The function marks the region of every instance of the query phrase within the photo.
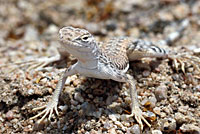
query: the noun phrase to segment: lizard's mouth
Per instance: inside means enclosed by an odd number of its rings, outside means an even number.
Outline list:
[[[72,39],[62,36],[64,35],[60,34],[60,40],[61,44],[65,47],[76,48],[81,46],[77,43],[70,40]]]

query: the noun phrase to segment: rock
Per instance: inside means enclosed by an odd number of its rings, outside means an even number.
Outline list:
[[[78,102],[76,100],[72,99],[70,101],[72,105],[77,106],[78,104]]]
[[[113,134],[117,134],[116,130],[113,128],[112,128],[108,130],[108,133]]]
[[[179,113],[175,113],[175,119],[178,125],[179,124],[183,124],[185,121],[185,117],[182,113],[178,112]]]
[[[119,128],[123,128],[124,127],[122,123],[119,121],[114,121],[114,125],[115,123]]]
[[[150,105],[153,109],[156,105],[157,101],[158,100],[154,97],[156,96],[153,96],[149,98],[150,104]]]
[[[181,5],[177,5],[173,11],[173,15],[174,14],[176,18],[181,19],[185,18],[189,13],[190,11],[188,5],[184,4],[179,4]]]
[[[33,95],[34,94],[34,90],[33,89],[29,89],[28,92],[29,95]]]
[[[147,112],[144,112],[144,116],[149,118],[150,120],[155,121],[156,120],[156,116],[153,112],[149,111],[145,111]]]
[[[166,117],[166,113],[164,112],[160,112],[160,117],[162,118]]]
[[[187,105],[185,106],[180,106],[178,109],[178,111],[184,114],[188,114],[187,113],[189,106]]]
[[[59,106],[59,109],[62,109],[60,110],[64,112],[67,111],[68,107],[67,105],[66,105],[62,106]]]
[[[59,30],[57,26],[52,24],[46,29],[45,33],[50,34],[57,34]]]
[[[82,103],[84,102],[84,98],[82,97],[80,92],[75,92],[74,97],[74,99]]]
[[[160,85],[162,86],[158,86],[155,91],[155,96],[157,100],[158,101],[159,101],[163,100],[167,98],[167,87],[164,85]]]
[[[163,133],[159,130],[152,130],[152,134],[161,134]]]
[[[109,31],[114,31],[117,27],[117,22],[113,20],[110,20],[106,21],[106,29]]]
[[[181,131],[182,129],[182,132],[194,134],[200,134],[200,128],[199,127],[194,125],[195,124],[183,124],[180,128]]]
[[[103,109],[101,108],[99,108],[99,110],[93,113],[93,116],[97,118],[100,118],[102,114]]]
[[[117,120],[116,116],[114,114],[110,114],[109,117],[113,122],[116,122]]]
[[[159,107],[155,107],[153,110],[155,114],[156,113],[157,115],[161,115],[161,109]]]
[[[150,71],[148,70],[144,70],[142,74],[144,77],[148,77],[150,75]]]
[[[109,122],[105,122],[103,127],[106,131],[107,130],[113,127],[113,124]]]
[[[139,125],[137,124],[133,125],[133,126],[129,128],[130,133],[133,134],[141,134]]]
[[[25,42],[26,41],[32,41],[40,39],[39,38],[39,34],[37,30],[32,26],[27,26],[26,29],[24,37]]]
[[[73,84],[76,88],[79,84],[80,86],[81,80],[80,79],[76,79],[73,81]]]
[[[176,120],[172,118],[166,118],[168,119],[164,122],[163,126],[163,130],[167,130],[171,131],[172,130],[176,130]]]
[[[172,113],[173,113],[173,111],[171,107],[169,106],[165,106],[167,107],[163,107],[162,110],[169,115]]]
[[[12,120],[14,118],[14,114],[13,111],[9,110],[6,114],[5,116],[7,120]]]
[[[89,116],[93,116],[93,112],[94,113],[96,109],[94,105],[87,102],[84,102],[81,106],[83,116],[84,115]]]

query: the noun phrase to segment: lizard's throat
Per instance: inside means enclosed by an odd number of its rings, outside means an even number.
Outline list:
[[[96,44],[92,46],[91,46],[88,48],[82,48],[76,49],[69,47],[67,49],[68,52],[74,56],[81,62],[85,63],[87,61],[91,61],[97,58],[99,49],[97,45]]]

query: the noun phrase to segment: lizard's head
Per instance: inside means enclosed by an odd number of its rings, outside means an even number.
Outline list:
[[[65,48],[73,50],[86,51],[90,51],[96,43],[94,38],[87,30],[76,28],[69,26],[68,27],[64,27],[61,29],[59,31],[60,40],[62,44]]]

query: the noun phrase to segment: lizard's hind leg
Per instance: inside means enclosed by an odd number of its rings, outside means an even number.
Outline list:
[[[27,70],[33,70],[31,69],[38,70],[44,70],[45,68],[44,67],[52,63],[60,60],[61,59],[61,55],[60,54],[56,54],[58,55],[49,58],[49,57],[42,58],[38,59],[32,61]]]
[[[58,54],[55,56],[51,57],[47,57],[36,59],[25,61],[13,63],[0,65],[0,68],[10,68],[9,71],[9,72],[13,72],[14,71],[18,68],[22,68],[26,70],[27,71],[34,70],[32,69],[39,71],[43,70],[47,70],[48,69],[44,67],[47,66],[47,65],[57,61],[61,60],[61,56],[62,55]]]

